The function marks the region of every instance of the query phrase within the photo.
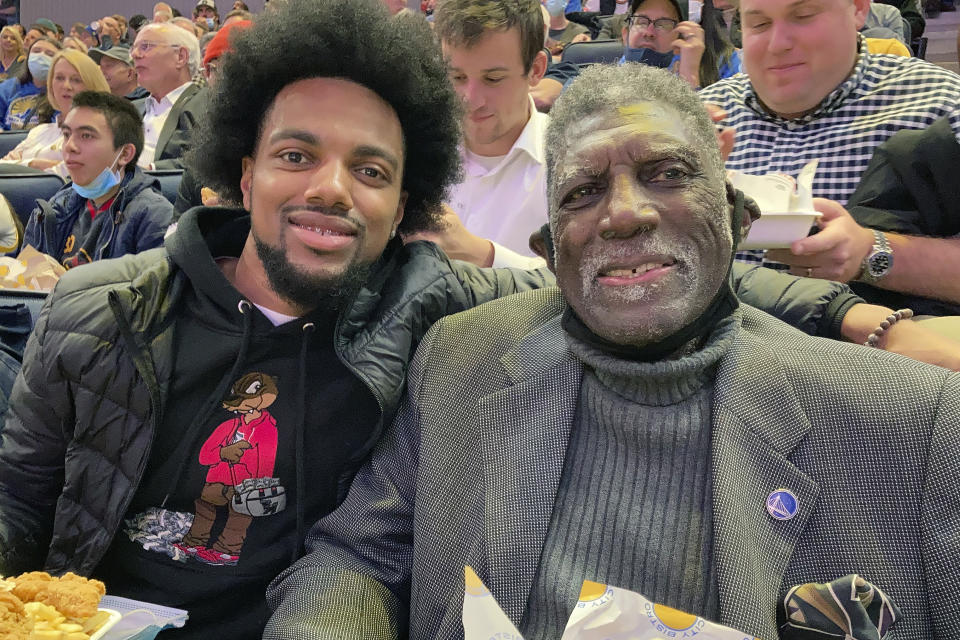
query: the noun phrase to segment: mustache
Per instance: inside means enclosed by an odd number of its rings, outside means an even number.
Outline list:
[[[336,217],[347,218],[355,222],[349,215],[349,211],[345,211],[343,208],[320,205],[305,204],[303,205],[284,205],[279,208],[279,213],[285,216],[292,213],[306,211]]]

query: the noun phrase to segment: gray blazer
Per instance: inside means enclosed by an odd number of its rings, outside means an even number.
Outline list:
[[[191,84],[179,97],[172,107],[158,137],[154,162],[154,167],[159,170],[176,169],[182,170],[184,166],[183,158],[190,146],[192,131],[200,116],[207,108],[208,90],[195,84]],[[142,118],[145,110],[145,102],[141,101],[137,106]]]
[[[810,337],[753,308],[744,307],[742,327],[717,371],[712,419],[714,541],[718,566],[721,622],[766,640],[777,637],[777,610],[788,587],[805,582],[822,582],[856,572],[883,589],[903,611],[887,640],[958,640],[960,632],[956,603],[960,587],[960,375],[881,351]],[[275,580],[267,596],[275,610],[265,638],[399,638],[436,639],[462,638],[463,564],[473,565],[507,614],[519,626],[526,607],[549,524],[578,395],[583,365],[567,351],[559,319],[564,304],[557,288],[516,295],[441,320],[421,343],[410,369],[408,395],[394,425],[357,477],[343,506],[315,526],[308,538],[309,554]],[[765,510],[766,497],[778,488],[790,488],[799,499],[799,512],[792,520],[774,521]]]

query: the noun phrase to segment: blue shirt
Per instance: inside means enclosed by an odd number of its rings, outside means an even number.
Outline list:
[[[22,86],[17,78],[11,78],[0,83],[0,129],[6,130],[17,129],[27,129],[37,124],[37,95],[41,93],[41,89],[35,86],[32,82]]]

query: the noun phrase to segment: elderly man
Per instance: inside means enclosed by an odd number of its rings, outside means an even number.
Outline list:
[[[99,21],[98,30],[98,37],[102,48],[107,49],[121,42],[122,32],[119,24],[117,20],[111,16],[106,16]]]
[[[145,146],[139,164],[142,168],[155,169],[183,168],[183,157],[189,146],[191,132],[200,114],[206,109],[207,101],[206,91],[192,83],[191,78],[200,70],[200,53],[198,41],[193,34],[168,23],[145,25],[138,34],[131,50],[131,54],[140,85],[151,94],[144,103]]]
[[[790,587],[858,574],[882,590],[898,608],[895,633],[902,638],[957,638],[960,626],[953,604],[960,567],[959,462],[954,450],[960,431],[960,375],[871,349],[810,338],[755,309],[736,303],[727,281],[736,242],[746,224],[742,197],[727,187],[712,124],[690,87],[664,71],[628,65],[589,68],[557,103],[547,135],[550,215],[558,288],[517,295],[440,321],[423,340],[411,366],[407,394],[396,421],[356,479],[342,507],[315,526],[308,539],[311,553],[277,579],[267,596],[276,609],[265,638],[462,638],[463,565],[471,565],[527,640],[559,639],[585,578],[627,588],[651,599],[767,639],[778,638],[778,610]]]
[[[820,233],[795,242],[790,249],[769,253],[771,259],[789,264],[795,274],[846,282],[858,280],[879,288],[960,304],[960,278],[956,277],[960,256],[960,239],[908,236],[863,226],[844,208],[876,148],[899,129],[924,129],[940,118],[947,118],[955,135],[960,134],[960,76],[918,59],[870,54],[857,32],[871,6],[868,0],[742,0],[743,54],[747,75],[739,75],[708,87],[699,94],[704,102],[717,104],[727,113],[722,125],[736,128],[736,144],[726,163],[727,168],[751,173],[782,172],[794,176],[811,160],[820,159],[813,194],[824,199],[814,204],[823,214]]]

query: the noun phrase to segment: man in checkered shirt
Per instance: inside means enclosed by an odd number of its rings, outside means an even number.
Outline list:
[[[960,302],[954,285],[960,261],[960,238],[908,237],[892,233],[877,234],[857,224],[844,207],[877,147],[900,129],[924,129],[940,118],[947,117],[955,136],[960,132],[960,76],[919,59],[867,53],[864,41],[856,34],[870,8],[870,0],[741,0],[745,73],[717,83],[700,92],[702,101],[719,105],[726,113],[721,125],[736,130],[736,142],[725,166],[754,175],[777,171],[796,177],[802,167],[811,160],[819,160],[814,188],[815,206],[823,214],[820,233],[795,242],[790,249],[770,251],[764,259],[786,263],[792,273],[845,282],[861,280],[881,288]],[[762,253],[741,252],[737,258],[747,261],[763,260]],[[877,257],[886,250],[893,254],[892,267],[888,268]],[[922,282],[923,291],[914,290]]]

